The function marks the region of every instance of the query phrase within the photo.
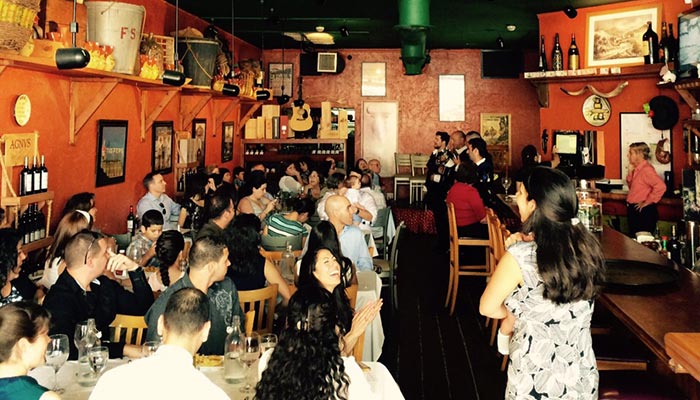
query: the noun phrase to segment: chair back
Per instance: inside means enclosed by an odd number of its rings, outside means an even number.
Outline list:
[[[277,284],[273,284],[261,289],[245,291],[238,291],[240,305],[244,312],[255,311],[254,325],[253,330],[258,333],[271,333],[273,325],[275,309],[277,301],[278,288]]]
[[[411,163],[411,155],[402,153],[395,153],[395,173],[398,175],[406,174],[410,174],[412,166]]]
[[[487,208],[487,222],[488,228],[490,253],[491,257],[489,258],[491,271],[494,271],[496,266],[505,252],[505,242],[503,230],[505,227],[500,221],[498,217],[493,210],[494,209]]]
[[[245,333],[246,335],[250,335],[253,331],[256,313],[254,309],[245,313]]]
[[[144,332],[148,327],[143,316],[134,316],[121,314],[117,314],[114,320],[110,325],[110,328],[114,328],[113,339],[112,337],[113,342],[122,342],[129,344],[141,345],[145,337]],[[122,339],[122,330],[126,331]]]
[[[354,311],[356,303],[357,298],[358,288],[358,284],[352,284],[345,289],[346,294],[350,302],[350,306]]]
[[[287,243],[291,245],[293,250],[302,250],[302,236],[279,236],[261,235],[261,242],[262,246],[265,250],[274,251],[285,251]]]
[[[131,234],[129,233],[126,233],[122,234],[116,234],[112,235],[112,236],[115,240],[117,247],[118,250],[126,250],[128,247],[131,241]]]
[[[389,257],[391,267],[393,271],[396,271],[398,264],[399,247],[400,239],[403,237],[402,232],[406,227],[404,221],[401,221],[396,229],[395,235],[392,241],[390,252],[390,259]]]
[[[426,154],[410,154],[411,167],[411,171],[413,176],[425,175],[427,171],[427,164],[429,160],[430,156]]]

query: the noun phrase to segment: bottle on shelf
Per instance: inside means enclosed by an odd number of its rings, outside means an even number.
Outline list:
[[[576,191],[577,194],[579,207],[577,217],[582,224],[591,232],[601,232],[603,228],[602,195],[600,190],[588,186],[588,182],[585,180],[580,180],[580,187]]]
[[[47,192],[48,190],[48,179],[49,175],[47,167],[45,165],[45,156],[43,155],[42,154],[41,159],[40,175],[41,183],[41,192]]]
[[[653,31],[652,26],[652,21],[647,21],[648,28],[643,35],[642,39],[643,41],[643,48],[642,50],[645,64],[653,64],[658,62],[658,49],[659,45],[658,42],[658,35]]]
[[[36,154],[35,156],[34,154],[33,162],[32,175],[33,189],[33,193],[40,193],[41,191],[41,169],[38,163]]]
[[[555,34],[555,39],[554,48],[552,54],[552,70],[557,71],[561,71],[564,69],[563,60],[563,54],[560,43],[559,38],[559,33]]]
[[[695,106],[692,114],[691,117],[692,120],[700,120],[700,103],[696,102],[696,104]]]
[[[29,210],[27,209],[20,217],[19,225],[19,229],[22,236],[23,244],[27,244],[31,242],[30,230],[29,225],[30,220],[29,215]]]
[[[32,183],[33,175],[32,171],[29,167],[28,160],[28,156],[25,156],[24,161],[24,167],[20,173],[20,196],[29,195],[33,193],[33,181]]]
[[[30,243],[37,240],[37,218],[35,208],[35,204],[31,204],[28,209],[29,213],[29,221],[28,225],[29,237]]]
[[[128,233],[133,235],[135,232],[135,217],[133,207],[133,205],[130,205],[129,209],[129,213],[127,217],[127,231]]]
[[[184,173],[180,175],[180,176],[177,183],[177,191],[180,192],[184,192],[185,188],[185,175]]]
[[[667,62],[667,54],[669,53],[668,44],[668,37],[667,26],[666,22],[662,22],[661,38],[659,42],[659,62],[663,63]]]
[[[667,40],[669,53],[667,56],[667,62],[677,62],[678,43],[674,35],[673,28],[673,24],[669,23],[668,25],[669,29],[669,32]]]
[[[579,65],[579,51],[575,39],[575,34],[571,34],[571,43],[568,52],[568,70],[578,70],[580,66]]]
[[[539,71],[547,71],[547,58],[545,50],[545,39],[544,35],[541,35],[540,46],[540,50],[538,66]]]
[[[224,378],[227,383],[233,383],[233,384],[242,382],[246,376],[246,371],[240,360],[241,359],[241,355],[244,351],[243,344],[243,335],[240,329],[240,316],[234,314],[231,326],[227,328],[227,336],[225,340],[224,357]]]
[[[43,212],[37,208],[37,224],[39,232],[38,239],[38,240],[47,238],[46,222],[46,218]]]

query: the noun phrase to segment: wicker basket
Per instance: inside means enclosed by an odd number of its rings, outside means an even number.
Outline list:
[[[174,38],[170,36],[153,35],[155,40],[163,49],[163,69],[171,69],[175,65],[174,58]],[[142,34],[142,40],[148,38],[149,34]]]
[[[36,15],[39,10],[39,6],[40,0],[0,0],[0,50],[9,50],[18,51],[23,48],[32,35],[32,28]]]

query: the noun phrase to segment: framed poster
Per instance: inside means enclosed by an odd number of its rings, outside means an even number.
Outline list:
[[[586,67],[644,64],[642,36],[647,29],[647,21],[652,21],[652,28],[660,37],[661,13],[661,2],[655,5],[651,4],[638,7],[616,10],[612,12],[600,12],[587,14],[585,49]]]
[[[151,170],[161,174],[166,174],[172,172],[172,152],[173,134],[174,130],[172,121],[162,122],[157,121],[153,123],[152,130],[152,140],[153,144],[151,162]]]
[[[282,96],[280,95],[285,94],[292,98],[293,96],[293,63],[269,63],[268,67],[269,87],[272,92],[272,96]],[[284,86],[284,90],[282,90],[282,86]]]
[[[465,79],[464,75],[439,75],[439,121],[465,121]]]
[[[361,96],[386,96],[386,63],[382,62],[362,62]]]
[[[383,167],[383,171],[395,171],[395,167],[394,154],[397,150],[398,124],[398,101],[365,101],[362,106],[362,128],[361,132],[362,144],[362,157],[367,160],[378,159]]]
[[[660,131],[653,127],[651,118],[645,112],[622,112],[620,115],[620,168],[621,172],[620,177],[622,178],[624,186],[627,187],[626,179],[629,169],[629,162],[628,153],[630,144],[638,142],[645,142],[650,148],[650,158],[648,161],[654,168],[662,180],[664,179],[664,173],[671,171],[672,161],[664,164],[659,161],[655,155],[657,147],[662,139],[667,139],[662,145],[668,144],[668,148],[671,149],[671,138],[670,131]]]
[[[480,131],[483,139],[486,141],[487,145],[502,145],[509,146],[510,142],[511,122],[511,114],[493,113],[480,113]]]
[[[196,152],[196,156],[197,162],[199,167],[203,168],[205,167],[206,131],[206,119],[193,119],[192,126],[192,138],[197,140],[196,146],[197,148]]]
[[[127,143],[128,121],[124,120],[98,120],[98,131],[96,169],[96,187],[104,186],[125,181],[125,174]]]
[[[222,122],[222,151],[221,162],[227,162],[233,160],[233,149],[234,127],[234,122]]]

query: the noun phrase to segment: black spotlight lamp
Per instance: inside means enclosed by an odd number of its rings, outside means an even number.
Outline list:
[[[339,29],[339,31],[342,37],[346,37],[350,36],[350,33],[347,27],[345,26],[341,26]]]
[[[224,84],[222,90],[223,95],[234,97],[239,96],[240,92],[240,88],[238,85],[232,84]]]
[[[79,28],[76,16],[77,0],[73,0],[73,17],[70,25],[70,29],[72,37],[72,47],[59,49],[56,51],[55,58],[55,63],[58,69],[77,69],[86,67],[90,60],[90,54],[84,49],[76,46],[76,38]]]
[[[567,5],[563,10],[563,11],[568,18],[572,19],[576,18],[578,13],[576,9],[572,6],[571,5]]]
[[[235,47],[234,24],[234,19],[235,15],[234,10],[234,1],[232,0],[231,5],[231,58],[231,63],[230,70],[226,77],[229,80],[233,80],[235,75],[234,70],[234,53]],[[239,96],[240,92],[240,88],[237,84],[227,83],[223,85],[222,92],[225,96],[235,97]]]
[[[497,39],[496,40],[496,44],[497,48],[502,49],[506,46],[505,45],[503,38],[499,35]]]
[[[175,70],[164,70],[162,77],[162,83],[172,86],[180,86],[184,85],[185,81],[185,74],[176,67],[179,65],[178,42],[179,20],[179,0],[176,0],[176,7],[175,24],[174,47],[174,60]]]
[[[261,101],[270,99],[271,95],[270,91],[266,89],[260,89],[262,90],[257,90],[255,94],[256,96],[256,100]]]

